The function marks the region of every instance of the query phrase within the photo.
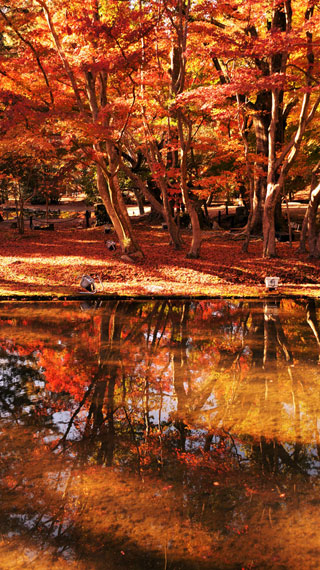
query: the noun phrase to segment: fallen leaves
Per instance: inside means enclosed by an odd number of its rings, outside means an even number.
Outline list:
[[[27,230],[25,236],[17,236],[16,230],[1,226],[0,241],[1,253],[0,276],[0,296],[38,295],[51,296],[77,295],[81,292],[80,281],[83,274],[92,274],[101,278],[103,289],[97,284],[98,292],[108,295],[150,296],[165,295],[214,297],[219,296],[255,297],[267,294],[264,284],[265,276],[272,275],[280,277],[279,293],[294,295],[308,295],[319,296],[320,266],[319,260],[308,260],[306,255],[298,253],[298,244],[293,244],[291,249],[287,243],[278,243],[279,258],[265,260],[262,256],[262,243],[258,241],[251,242],[249,253],[241,253],[241,242],[227,239],[227,235],[217,236],[203,241],[200,259],[186,259],[191,237],[187,232],[183,235],[184,245],[178,252],[169,245],[168,233],[156,227],[145,226],[142,222],[135,224],[135,231],[146,258],[133,264],[122,260],[119,248],[113,253],[106,249],[103,228],[59,228],[49,234]],[[115,241],[117,236],[110,234]]]

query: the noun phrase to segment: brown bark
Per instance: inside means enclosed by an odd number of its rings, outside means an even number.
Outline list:
[[[164,209],[160,202],[155,198],[149,190],[146,183],[139,175],[135,173],[126,165],[122,161],[121,166],[122,171],[130,178],[139,189],[155,211],[165,217],[164,213]]]
[[[102,169],[98,164],[97,169],[97,185],[99,193],[110,217],[115,230],[118,237],[121,249],[124,254],[132,255],[134,257],[142,258],[143,254],[134,238],[130,221],[128,224],[128,216],[125,214],[126,208],[123,202],[120,189],[117,183],[117,179],[110,176],[107,180]]]
[[[170,203],[168,191],[168,183],[166,175],[162,176],[159,176],[155,169],[155,165],[161,165],[161,166],[165,174],[165,165],[151,129],[146,118],[145,110],[143,107],[142,113],[147,142],[146,147],[146,159],[153,177],[161,191],[163,203],[163,212],[170,237],[171,243],[176,249],[180,249],[182,245],[181,235],[178,227],[174,220]]]
[[[275,168],[276,152],[276,133],[278,118],[279,92],[278,89],[272,89],[272,102],[271,119],[268,136],[268,167],[267,190],[263,215],[263,240],[264,238],[263,253],[264,257],[272,257],[276,255],[275,240],[275,211],[276,201],[280,193],[281,187],[276,182],[276,172]]]
[[[187,257],[192,258],[198,258],[200,254],[201,240],[201,232],[199,218],[189,194],[187,183],[187,158],[190,151],[192,138],[192,127],[191,122],[186,119],[181,109],[173,113],[178,123],[178,135],[180,151],[180,185],[183,202],[187,211],[190,216],[192,231],[192,243]],[[176,18],[171,18],[171,20],[175,33],[171,55],[171,91],[174,98],[178,95],[183,92],[185,82],[186,66],[186,54],[189,15],[190,11],[190,0],[179,0],[177,4],[176,14]]]
[[[318,250],[317,252],[316,220],[318,208],[320,201],[320,185],[318,182],[318,177],[320,170],[320,161],[313,170],[312,175],[310,193],[308,206],[304,218],[301,232],[299,249],[301,253],[306,253],[306,244],[307,234],[309,237],[309,246],[310,256],[313,257],[320,255]]]
[[[187,157],[191,144],[191,125],[188,125],[187,140],[185,137],[183,127],[183,118],[182,114],[179,110],[177,114],[180,145],[180,181],[182,196],[187,212],[189,213],[192,227],[192,240],[190,249],[187,258],[199,258],[200,254],[201,240],[201,229],[198,215],[190,197],[186,181],[187,179]]]
[[[278,202],[274,203],[273,198],[271,205],[270,198],[271,186],[268,192],[268,174],[269,168],[267,164],[271,152],[275,152],[276,145],[282,145],[284,141],[284,134],[287,117],[293,106],[293,101],[283,109],[283,92],[280,88],[277,93],[277,119],[273,129],[273,150],[270,149],[270,130],[272,119],[272,90],[267,90],[259,93],[254,104],[249,103],[248,107],[254,111],[253,118],[253,123],[255,134],[257,160],[255,165],[254,182],[253,189],[251,193],[251,210],[247,230],[247,244],[251,233],[259,233],[266,228],[268,235],[267,241],[272,238],[275,231],[274,223],[269,216],[275,217],[276,213],[281,219],[280,193],[276,192]],[[286,32],[290,31],[292,17],[291,0],[286,0],[274,5],[270,32],[275,31]],[[284,73],[288,55],[284,50],[271,56],[268,63],[265,58],[255,60],[257,66],[265,77],[275,73]],[[252,37],[257,38],[258,34],[255,27],[251,26],[248,31]],[[273,183],[277,183],[277,172],[274,168],[273,175]],[[271,250],[275,250],[275,246],[272,246]],[[244,247],[248,249],[245,243]],[[267,203],[267,195],[269,195]]]
[[[172,212],[169,199],[168,194],[167,186],[164,181],[159,181],[159,186],[161,190],[163,199],[165,219],[167,224],[168,229],[171,240],[171,244],[177,249],[180,249],[182,245],[182,242],[179,228],[173,219]]]
[[[270,94],[266,92],[259,94],[254,106],[255,112],[253,123],[255,134],[257,161],[255,165],[254,174],[253,192],[251,206],[252,215],[250,225],[250,233],[255,234],[261,233],[262,229],[263,209],[263,204],[266,196],[267,186],[267,169],[268,147],[268,130],[270,122]]]
[[[138,258],[142,258],[143,254],[140,248],[134,239],[130,220],[122,196],[117,177],[119,162],[117,150],[112,142],[108,141],[105,149],[99,144],[93,147],[95,152],[94,157],[97,167],[97,187],[117,234],[122,252]],[[41,0],[37,0],[42,8],[56,49],[71,83],[74,95],[83,119],[87,122],[87,115],[80,91],[78,87],[77,81],[61,43],[52,20],[50,11],[45,1]],[[98,75],[99,81],[99,90],[100,97],[97,96],[97,75],[87,70],[84,74],[86,89],[86,93],[90,108],[92,123],[96,122],[99,111],[99,107],[105,106],[107,101],[106,82],[106,74],[102,72]],[[110,122],[110,116],[105,119],[106,125]],[[104,158],[100,158],[103,151],[105,156]]]
[[[318,207],[320,202],[320,183],[311,191],[310,198],[306,214],[307,216],[308,244],[309,242],[309,253],[310,257],[319,257],[320,255],[318,244],[319,235],[317,231],[316,224]]]
[[[20,185],[19,182],[15,182],[13,188],[14,192],[15,208],[16,212],[17,224],[18,233],[22,235],[23,233],[24,235],[24,203],[23,190]]]
[[[277,159],[275,152],[274,123],[269,131],[270,143],[270,153],[268,168],[268,186],[264,212],[264,257],[273,257],[276,253],[274,222],[274,214],[276,201],[283,190],[286,175],[300,147],[303,136],[307,127],[312,120],[320,103],[320,96],[316,99],[310,110],[310,92],[306,92],[303,98],[298,126],[296,132],[283,150],[281,157]],[[273,124],[276,120],[276,89],[274,95],[274,109]],[[279,169],[279,174],[277,182],[274,181]]]
[[[277,149],[276,144],[277,140],[276,137],[278,117],[279,99],[279,93],[277,89],[272,89],[272,111],[268,142],[269,147],[268,168],[268,183],[264,214],[264,248],[263,252],[266,257],[274,256],[276,252],[274,223],[274,216],[276,201],[280,196],[284,187],[285,178],[289,169],[299,150],[303,136],[307,127],[313,119],[320,102],[320,97],[318,96],[310,109],[311,101],[312,72],[314,61],[312,33],[307,32],[307,51],[306,55],[308,66],[306,77],[307,79],[307,89],[303,96],[299,120],[296,131],[289,142],[285,145],[278,159],[276,153]],[[286,17],[291,25],[291,6],[289,1],[285,3],[286,11]],[[286,68],[287,58],[285,51],[282,55],[281,66],[281,71],[284,72]],[[313,8],[307,10],[305,16],[307,22],[313,14]]]
[[[95,148],[97,159],[97,183],[98,189],[117,234],[122,252],[139,258],[143,258],[143,253],[134,238],[131,224],[122,195],[118,180],[118,173],[120,161],[119,155],[117,149],[112,141],[108,141],[104,146],[99,145]],[[96,90],[96,76],[90,72],[86,72],[86,90],[93,121],[97,120],[99,109],[99,105]],[[99,83],[102,93],[106,93],[106,78],[100,74],[99,79]],[[101,157],[103,150],[106,158]],[[106,101],[106,96],[99,100]],[[108,124],[109,119],[106,119],[106,124]]]

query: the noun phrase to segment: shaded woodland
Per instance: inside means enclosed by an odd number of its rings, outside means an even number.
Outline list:
[[[278,232],[290,230],[290,219],[284,220],[280,207],[300,189],[310,189],[310,201],[301,233],[300,251],[315,257],[319,255],[317,213],[319,198],[319,6],[315,0],[205,2],[201,0],[166,0],[122,2],[98,0],[81,1],[10,0],[0,8],[0,166],[2,199],[13,198],[16,206],[18,230],[23,233],[23,207],[37,194],[42,194],[48,202],[53,196],[80,190],[99,197],[105,205],[122,252],[127,260],[141,260],[145,254],[127,212],[124,195],[128,190],[134,194],[141,209],[146,202],[152,207],[152,215],[165,225],[172,248],[181,249],[185,243],[181,229],[186,217],[192,235],[186,257],[198,258],[207,236],[203,232],[207,205],[215,201],[239,201],[247,219],[242,226],[243,250],[247,252],[251,236],[263,235],[263,257],[275,257]]]

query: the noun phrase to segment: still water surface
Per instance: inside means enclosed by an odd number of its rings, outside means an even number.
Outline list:
[[[0,569],[69,570],[213,570],[320,569],[320,359],[320,305],[308,300],[243,301],[217,300],[197,302],[165,300],[138,302],[129,301],[46,303],[0,303],[0,447],[1,501],[0,528]]]

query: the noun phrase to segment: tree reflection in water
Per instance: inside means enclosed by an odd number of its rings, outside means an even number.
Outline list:
[[[2,497],[0,569],[19,568],[135,569],[160,568],[164,569],[319,568],[320,543],[315,530],[319,521],[319,346],[318,307],[314,301],[180,301],[171,299],[156,301],[120,301],[75,303],[1,304],[1,485]]]

